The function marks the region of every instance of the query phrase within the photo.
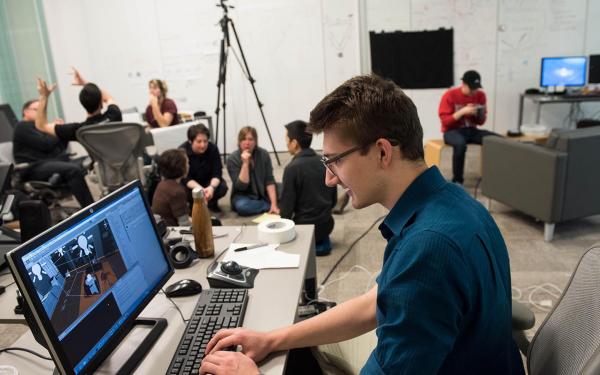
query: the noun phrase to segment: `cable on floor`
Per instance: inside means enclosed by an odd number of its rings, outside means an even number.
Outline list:
[[[384,219],[387,215],[383,215],[374,221],[365,232],[364,232],[356,239],[355,239],[349,247],[347,251],[340,257],[326,276],[323,281],[321,285],[325,285],[333,273],[339,265],[351,251],[354,247],[362,238],[368,234],[371,229],[380,221]]]

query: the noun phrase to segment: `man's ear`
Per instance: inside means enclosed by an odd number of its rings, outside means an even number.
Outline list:
[[[389,141],[385,139],[381,138],[376,143],[376,147],[378,147],[379,151],[379,158],[382,163],[387,166],[391,163],[392,158],[393,154],[393,148]]]

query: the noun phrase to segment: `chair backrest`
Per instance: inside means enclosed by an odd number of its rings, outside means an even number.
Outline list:
[[[562,132],[557,135],[555,149],[568,153],[567,170],[561,222],[562,221],[593,215],[600,213],[600,174],[596,173],[600,160],[600,154],[598,150],[600,146],[600,127],[586,128]]]
[[[142,125],[135,123],[105,123],[103,124],[87,125],[80,128],[76,134],[77,139],[87,151],[90,156],[94,160],[101,186],[105,192],[110,192],[136,179],[144,180],[142,171],[144,146],[143,140],[144,132]]]
[[[530,375],[549,374],[600,374],[600,242],[587,250],[581,258],[558,302],[539,328],[530,345],[528,355],[528,371]]]

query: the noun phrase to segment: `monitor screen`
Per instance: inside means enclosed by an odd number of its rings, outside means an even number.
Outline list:
[[[586,83],[586,57],[582,56],[574,56],[570,57],[552,57],[542,58],[540,84],[541,87],[559,86],[584,86]]]
[[[164,284],[173,271],[165,252],[147,203],[143,197],[140,182],[131,183],[38,236],[8,254],[9,265],[43,333],[50,352],[61,373],[76,374],[90,371],[97,367],[123,337],[135,318]]]
[[[592,84],[596,84],[600,83],[600,55],[590,55],[589,58],[589,66],[588,83]]]

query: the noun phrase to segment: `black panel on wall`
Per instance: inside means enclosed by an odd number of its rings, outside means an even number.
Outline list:
[[[388,33],[384,32],[380,33],[370,32],[371,65],[374,73],[386,78],[391,79],[402,88],[407,89],[436,88],[445,88],[453,85],[453,29],[441,29],[436,31],[403,32],[399,31]]]

